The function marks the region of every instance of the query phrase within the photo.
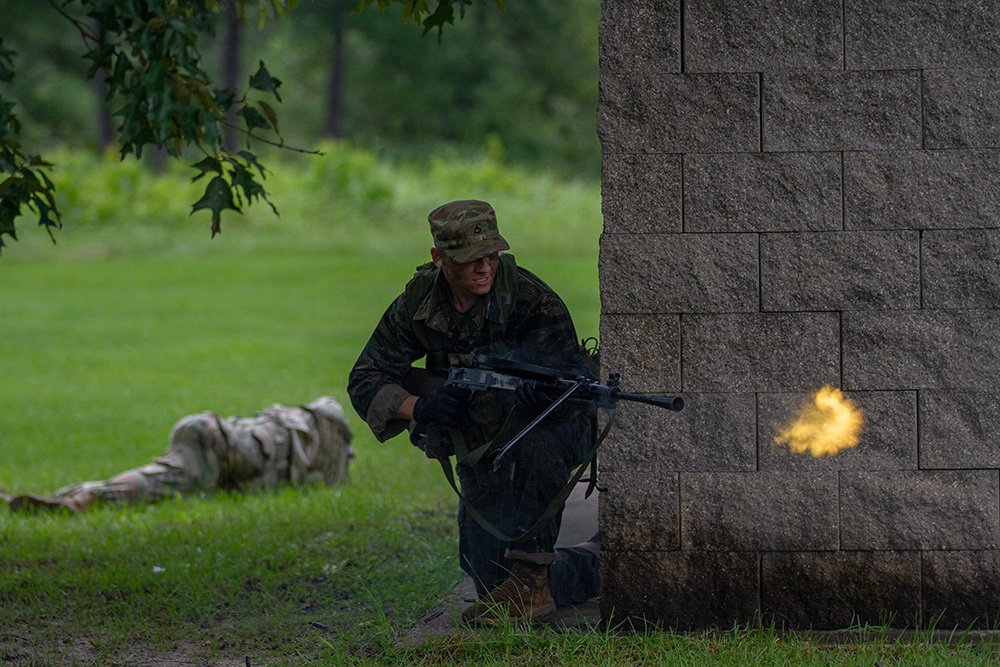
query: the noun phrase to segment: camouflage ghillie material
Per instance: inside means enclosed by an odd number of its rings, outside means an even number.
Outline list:
[[[395,415],[410,392],[404,387],[412,364],[425,356],[432,370],[436,359],[451,360],[482,352],[583,375],[591,375],[582,364],[578,339],[569,312],[560,298],[538,277],[517,265],[512,255],[501,256],[493,288],[467,313],[459,314],[451,304],[448,283],[440,270],[429,264],[420,267],[401,295],[389,306],[352,370],[348,389],[353,405],[381,442],[403,432],[409,423]],[[463,494],[499,528],[508,534],[521,534],[538,520],[583,460],[594,438],[590,415],[574,411],[564,419],[547,419],[537,426],[514,448],[499,472],[492,471],[492,458],[486,457],[474,466],[457,463]],[[596,593],[596,559],[588,553],[586,563],[573,553],[556,553],[555,546],[562,512],[537,536],[514,547],[492,536],[460,508],[459,514],[461,567],[472,576],[480,595],[484,595],[509,575],[513,560],[543,559],[552,564],[549,580],[560,583],[551,592],[557,604],[572,604]],[[495,440],[500,446],[531,419],[515,407],[512,392],[488,391],[474,397],[461,429],[469,448]],[[588,582],[586,591],[581,592],[579,582]]]
[[[508,250],[509,246],[505,239],[499,234],[494,210],[488,203],[476,200],[462,200],[443,205],[431,212],[428,217],[435,246],[455,262],[466,263],[492,253]]]
[[[96,501],[114,504],[157,501],[174,495],[214,488],[245,491],[270,489],[285,483],[296,485],[312,482],[335,484],[343,480],[354,454],[351,446],[352,432],[340,404],[332,398],[324,397],[301,407],[275,405],[253,416],[222,418],[212,411],[184,417],[172,428],[168,450],[152,463],[103,481],[86,482],[61,489],[51,498],[36,496],[17,496],[10,501],[11,510],[33,507],[64,508],[80,512]]]

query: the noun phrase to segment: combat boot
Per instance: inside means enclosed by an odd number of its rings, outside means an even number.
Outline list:
[[[82,512],[92,505],[95,499],[94,495],[88,491],[63,497],[49,497],[32,494],[19,495],[10,499],[9,507],[12,512],[51,511],[67,510],[74,514]]]
[[[538,620],[555,611],[556,607],[551,594],[548,581],[549,566],[515,559],[512,564],[509,577],[492,591],[478,600],[463,611],[461,621],[466,626],[484,625],[496,625],[505,621]]]

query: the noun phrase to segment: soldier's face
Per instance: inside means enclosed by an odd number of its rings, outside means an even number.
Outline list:
[[[475,300],[489,292],[493,285],[499,261],[499,254],[495,252],[468,263],[456,263],[441,252],[434,255],[435,261],[440,261],[442,272],[452,292],[453,298],[457,301]]]

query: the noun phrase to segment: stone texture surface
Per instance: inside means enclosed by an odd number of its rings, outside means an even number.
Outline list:
[[[758,426],[759,468],[763,471],[802,471],[878,469],[883,470],[915,470],[918,466],[917,396],[916,392],[845,392],[845,396],[863,413],[864,422],[857,445],[833,455],[814,457],[809,454],[793,454],[786,444],[775,444],[775,437],[796,418],[804,405],[811,402],[814,393],[764,393],[758,395]]]
[[[921,594],[919,576],[920,554],[916,552],[862,552],[839,551],[835,552],[769,553],[762,555],[761,572],[761,608],[766,617],[771,615],[784,626],[822,630],[838,629],[867,624],[881,626],[890,624],[914,626],[919,619]]]
[[[760,254],[762,311],[912,309],[920,306],[920,239],[917,231],[892,231],[888,232],[835,232],[768,234],[762,236]]]
[[[844,312],[843,320],[843,389],[907,389],[988,388],[994,386],[1000,370],[1000,310],[922,310],[890,312]]]
[[[856,471],[841,471],[841,547],[847,550],[915,550],[996,549],[1000,543],[1000,479],[996,470],[965,470],[961,471],[914,471],[910,472]]]
[[[689,232],[746,232],[838,230],[842,228],[841,162],[840,153],[789,153],[773,154],[728,153],[724,154],[692,154],[684,157],[684,231]]]
[[[971,70],[928,70],[923,73],[923,84],[924,146],[929,149],[1000,147],[1000,69],[975,69]]]
[[[606,278],[601,285],[602,306],[605,313],[648,313],[735,312],[756,310],[758,302],[757,289],[758,280],[757,238],[748,234],[651,234],[639,235],[605,234],[601,236],[600,270]]]
[[[962,551],[940,552],[930,551],[922,554],[924,619],[940,617],[935,627],[945,630],[956,628],[961,631],[970,628],[995,630],[1000,619],[1000,551]]]
[[[964,68],[1000,66],[1000,8],[994,0],[854,0],[844,0],[844,13],[846,24],[845,48],[847,69],[907,69]]]
[[[761,551],[784,550],[832,550],[838,548],[837,473],[753,473],[682,473],[680,477],[681,544],[685,551]]]
[[[733,623],[746,622],[755,618],[759,602],[759,557],[752,553],[694,553],[672,552],[650,553],[620,551],[610,545],[601,555],[601,577],[603,589],[601,600],[602,617],[614,626],[629,619],[640,626],[649,623],[682,630],[709,627],[731,628]]]
[[[828,2],[817,3],[812,0],[688,0],[684,5],[685,48],[684,59],[686,72],[763,71],[779,69],[842,69],[843,57],[841,8],[838,3]]]
[[[905,229],[994,228],[1000,225],[1000,150],[948,150],[944,151],[853,152],[844,154],[844,228],[851,230]]]
[[[672,233],[682,231],[681,200],[681,155],[641,154],[607,154],[603,156],[602,175],[602,206],[605,222],[605,233]]]
[[[598,132],[604,154],[604,231],[600,261],[603,359],[625,374],[627,389],[685,396],[683,413],[624,403],[601,457],[611,495],[602,508],[606,545],[602,560],[603,615],[683,628],[728,627],[771,614],[789,626],[834,629],[861,623],[995,628],[1000,619],[1000,341],[1000,1],[993,0],[611,0],[603,2]],[[858,447],[816,460],[772,445],[776,429],[792,418],[802,398],[826,384],[842,387],[866,414]]]
[[[760,147],[759,98],[758,76],[754,74],[662,74],[648,69],[621,74],[602,72],[598,110],[598,132],[604,153],[621,153],[638,152],[657,153],[757,151]]]
[[[605,313],[601,319],[601,365],[603,374],[620,373],[623,390],[638,393],[678,393],[681,387],[680,354],[680,315],[640,314],[619,314]]]
[[[600,478],[602,486],[608,490],[600,495],[599,514],[603,540],[607,545],[627,544],[631,550],[658,552],[676,550],[680,544],[678,474],[649,468],[646,475],[637,475],[634,471],[622,472],[603,471]]]
[[[619,402],[615,424],[601,449],[601,470],[626,472],[638,476],[648,475],[650,470],[669,471],[753,471],[756,467],[756,433],[754,396],[750,394],[692,394],[684,393],[685,407],[680,413],[636,403]]]
[[[769,151],[894,150],[921,148],[919,72],[837,72],[792,70],[764,74],[762,86],[763,150]]]
[[[921,263],[924,308],[956,309],[993,308],[1000,304],[1000,230],[950,230],[946,231],[925,231],[922,236]]]
[[[836,313],[753,313],[724,315],[685,315],[682,319],[682,375],[684,391],[697,392],[760,391],[786,391],[809,390],[827,383],[840,387],[840,316]]]
[[[626,71],[635,69],[674,72],[681,72],[680,41],[680,0],[631,0],[627,2],[601,2],[602,13],[599,29],[599,53],[602,71]]]
[[[994,387],[991,391],[954,390],[948,391],[921,391],[919,397],[920,445],[920,468],[936,469],[1000,468],[1000,395]]]

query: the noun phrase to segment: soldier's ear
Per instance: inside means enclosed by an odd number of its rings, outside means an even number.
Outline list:
[[[433,263],[438,269],[442,267],[443,254],[440,250],[433,246],[430,251]]]

